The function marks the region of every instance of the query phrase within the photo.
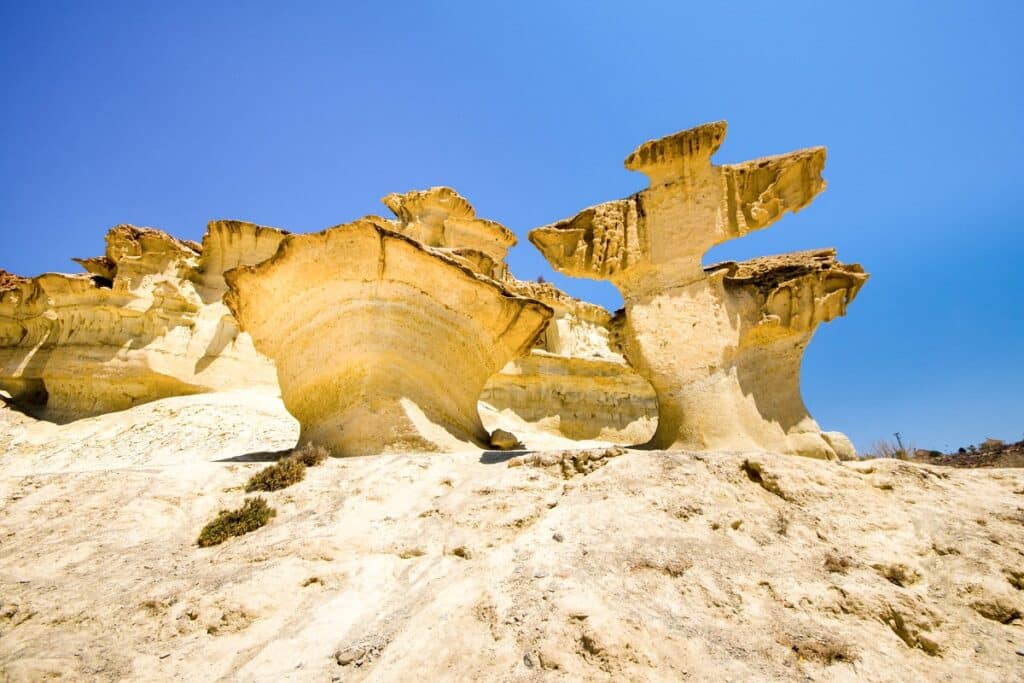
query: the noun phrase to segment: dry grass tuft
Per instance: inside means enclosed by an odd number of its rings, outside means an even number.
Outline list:
[[[248,481],[245,488],[246,492],[263,491],[270,492],[283,489],[304,479],[306,469],[306,465],[299,461],[286,457],[274,464],[254,474]]]
[[[871,449],[867,454],[868,457],[897,459],[902,460],[912,459],[917,451],[913,445],[909,444],[901,448],[898,443],[890,441],[882,440],[874,443]]]
[[[802,635],[783,635],[778,642],[794,651],[800,660],[809,660],[829,665],[839,662],[851,663],[857,660],[857,655],[852,646],[826,634],[816,635],[800,634]]]
[[[292,452],[287,458],[293,460],[300,462],[307,467],[313,467],[318,465],[325,461],[330,455],[330,451],[324,447],[310,442]]]
[[[206,525],[202,530],[197,540],[199,547],[207,547],[219,544],[231,537],[243,535],[266,525],[270,519],[276,515],[276,510],[268,506],[265,499],[261,497],[247,498],[242,508],[234,510],[221,510],[217,517]]]

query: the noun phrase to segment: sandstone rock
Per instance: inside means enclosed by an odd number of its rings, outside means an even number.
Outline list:
[[[613,347],[620,348],[633,367],[652,384],[658,398],[659,422],[650,446],[707,449],[762,448],[836,459],[837,455],[805,410],[799,391],[799,361],[816,325],[842,314],[867,277],[859,266],[839,265],[831,249],[702,268],[700,259],[709,247],[771,224],[788,211],[798,211],[823,189],[824,148],[815,148],[733,165],[714,166],[709,162],[725,135],[725,122],[716,122],[643,144],[626,161],[627,168],[644,172],[651,179],[650,187],[628,198],[591,207],[572,218],[531,231],[530,239],[557,269],[569,275],[611,280],[623,294],[626,309],[613,323]]]
[[[706,449],[758,448],[833,459],[837,457],[804,406],[799,389],[799,372],[802,355],[817,325],[842,314],[866,278],[859,266],[844,266],[835,261],[833,250],[821,250],[709,267],[708,277],[649,300],[646,305],[633,305],[630,315],[622,317],[619,342],[634,367],[651,381],[659,395],[659,425],[653,444],[681,444]],[[673,346],[660,354],[655,339],[671,338]]]
[[[242,335],[217,294],[207,294],[201,285],[204,271],[212,279],[220,278],[219,264],[209,262],[198,244],[177,239],[159,230],[120,225],[107,232],[105,256],[76,260],[88,271],[88,275],[45,274],[34,278],[5,278],[0,293],[0,388],[9,391],[17,402],[41,410],[43,415],[56,420],[74,419],[125,408],[162,397],[252,386],[274,386],[273,365],[256,353],[247,335]],[[233,264],[247,260],[245,255],[229,256],[230,248],[219,255]],[[219,230],[211,223],[211,234]]]
[[[435,248],[469,266],[475,271],[496,279],[504,279],[508,272],[504,260],[507,250],[518,242],[515,235],[502,225],[494,221],[478,218],[469,202],[454,190],[447,187],[434,187],[427,190],[388,194],[382,201],[398,218],[391,228],[427,246]]]
[[[836,454],[839,460],[847,461],[856,460],[858,456],[856,449],[851,440],[843,433],[836,431],[822,431],[821,436]]]
[[[480,274],[496,279],[515,294],[540,301],[553,309],[555,314],[529,356],[515,359],[487,382],[479,399],[500,411],[507,410],[540,428],[575,439],[603,439],[626,443],[645,442],[654,431],[657,410],[653,389],[627,366],[622,356],[608,348],[610,314],[601,307],[571,297],[549,283],[525,282],[512,276],[503,262],[508,249],[517,243],[514,234],[496,222],[479,218],[468,201],[449,187],[435,187],[427,190],[388,194],[382,201],[396,215],[396,221],[386,223],[393,229],[460,261]]]
[[[277,398],[247,390],[170,398],[62,426],[41,422],[0,406],[0,576],[4,577],[0,625],[0,680],[386,680],[519,680],[541,673],[540,653],[565,681],[794,680],[840,681],[945,680],[1011,681],[1020,679],[1021,591],[1017,582],[1024,545],[1019,515],[1024,469],[1014,468],[964,470],[890,460],[840,464],[771,454],[628,451],[610,459],[537,451],[530,464],[513,468],[466,453],[328,460],[277,501],[274,522],[211,553],[195,547],[196,534],[220,509],[237,507],[245,497],[239,486],[265,463],[252,461],[294,445],[298,428]],[[872,567],[896,562],[914,566],[922,575],[913,585],[898,585]],[[744,472],[754,462],[777,495]],[[460,546],[472,551],[471,561],[445,553]]]
[[[528,356],[511,361],[502,371],[488,380],[480,399],[499,410],[508,410],[538,429],[552,432],[577,440],[596,439],[626,444],[645,443],[653,434],[657,424],[657,400],[650,384],[624,363],[600,359],[559,356],[535,349]]]
[[[555,315],[530,355],[510,362],[501,372],[489,379],[480,399],[499,410],[509,410],[538,429],[549,431],[577,440],[596,439],[628,444],[645,442],[653,435],[657,420],[657,403],[653,388],[625,363],[624,358],[609,347],[611,315],[603,308],[574,298],[548,283],[525,282],[509,277],[504,283],[518,293],[541,301],[553,309]]]
[[[538,302],[520,297],[441,250],[435,250],[391,229],[393,224],[372,216],[318,233],[286,236],[274,257],[255,266],[228,271],[226,303],[262,352],[275,360],[284,403],[302,426],[301,440],[321,443],[341,456],[400,451],[450,449],[489,443],[477,412],[477,400],[486,380],[509,360],[528,350],[552,314],[549,308]]]
[[[506,430],[501,429],[497,429],[490,433],[489,441],[490,447],[500,450],[510,450],[523,447],[517,437],[512,433]]]
[[[273,256],[288,231],[237,220],[217,220],[209,223],[203,239],[199,267],[200,275],[199,282],[204,289],[204,301],[220,300],[227,288],[223,275],[227,271],[236,267],[257,264]]]

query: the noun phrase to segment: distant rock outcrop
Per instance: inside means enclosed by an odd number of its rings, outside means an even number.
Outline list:
[[[212,221],[202,245],[175,238],[159,230],[120,225],[107,232],[104,256],[76,260],[88,273],[76,275],[49,273],[31,278],[0,276],[0,388],[11,394],[16,401],[56,420],[74,419],[122,409],[159,398],[225,389],[275,385],[273,366],[254,349],[247,335],[242,334],[221,300],[224,267],[259,261],[287,233],[236,221]]]
[[[616,322],[618,344],[633,367],[652,384],[658,396],[659,424],[650,445],[659,448],[733,449],[758,448],[830,458],[839,456],[807,413],[799,393],[799,361],[816,325],[842,314],[867,277],[859,266],[845,266],[836,262],[833,251],[810,252],[704,269],[700,260],[709,247],[770,225],[785,213],[804,207],[826,186],[820,175],[825,161],[825,148],[814,148],[733,165],[715,166],[709,161],[725,136],[725,122],[715,122],[644,144],[626,159],[626,167],[647,174],[651,187],[627,198],[593,206],[568,219],[531,231],[530,238],[556,269],[568,275],[611,280],[623,294],[626,310]]]

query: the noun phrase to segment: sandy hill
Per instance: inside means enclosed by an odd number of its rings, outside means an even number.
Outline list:
[[[1024,675],[1024,515],[1024,470],[944,468],[892,460],[838,463],[764,453],[643,452],[602,447],[567,453],[555,438],[523,433],[528,453],[473,452],[332,459],[291,488],[265,495],[278,514],[265,528],[208,549],[195,546],[198,531],[220,509],[241,504],[245,479],[295,444],[297,426],[273,395],[227,393],[167,399],[59,426],[0,409],[0,679],[317,681],[532,680],[886,680],[1011,681]]]

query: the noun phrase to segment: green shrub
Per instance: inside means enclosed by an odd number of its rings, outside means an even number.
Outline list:
[[[322,463],[330,454],[328,449],[310,442],[300,448],[293,451],[287,458],[300,462],[307,467],[317,466]]]
[[[306,465],[299,461],[286,457],[256,473],[248,481],[245,488],[246,492],[263,491],[271,492],[283,489],[304,479],[305,475]]]
[[[202,530],[197,540],[199,547],[207,547],[219,544],[233,536],[239,536],[255,530],[267,524],[270,519],[276,515],[276,510],[268,506],[265,499],[261,497],[247,498],[242,507],[235,510],[221,510],[217,517],[206,525]]]

